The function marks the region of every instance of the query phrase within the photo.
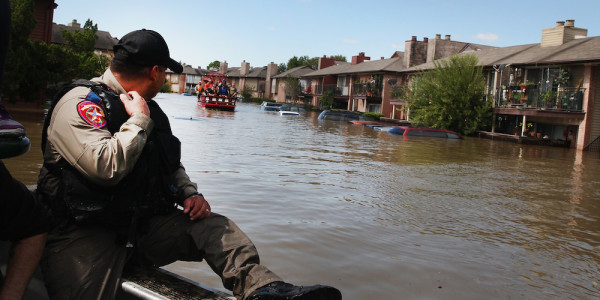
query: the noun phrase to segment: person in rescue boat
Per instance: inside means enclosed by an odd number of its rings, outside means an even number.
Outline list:
[[[0,161],[0,241],[9,241],[5,244],[9,249],[4,274],[0,271],[0,300],[13,300],[22,299],[37,267],[43,252],[49,223],[47,212],[25,185],[14,178],[1,160]],[[0,159],[5,159],[29,152],[29,139],[23,140],[26,136],[23,125],[12,119],[2,104],[0,96]],[[5,62],[8,50],[11,29],[11,12],[9,0],[0,0],[0,87],[1,89]],[[32,297],[35,295],[27,294]]]
[[[205,261],[222,279],[223,285],[239,299],[342,299],[339,290],[325,285],[297,286],[285,282],[261,263],[255,245],[234,222],[222,215],[211,211],[211,206],[190,179],[180,161],[180,142],[171,132],[168,118],[152,98],[157,95],[165,81],[167,67],[175,73],[182,73],[182,66],[170,57],[168,47],[162,36],[155,31],[142,29],[126,34],[114,47],[115,56],[108,70],[100,77],[87,81],[77,81],[75,87],[62,93],[52,104],[46,120],[42,141],[44,163],[38,180],[38,193],[49,208],[55,222],[49,233],[45,251],[41,264],[48,292],[52,299],[93,299],[103,292],[103,278],[114,267],[120,248],[129,243],[134,246],[125,267],[137,265],[162,266],[179,260],[190,261]]]

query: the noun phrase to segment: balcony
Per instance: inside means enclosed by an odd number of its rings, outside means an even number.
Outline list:
[[[321,85],[319,84],[315,86],[315,95],[321,95],[325,92],[328,91],[332,91],[334,96],[343,97],[345,97],[349,95],[348,88],[347,86],[338,86],[335,84],[329,84]]]
[[[560,88],[556,91],[548,91],[542,90],[534,86],[533,88],[525,87],[510,87],[502,92],[502,98],[496,102],[496,108],[503,108],[534,109],[539,110],[553,110],[569,112],[583,112],[583,95],[586,88],[576,88],[572,87]]]
[[[348,91],[348,87],[344,86],[338,86],[335,84],[325,84],[323,88],[323,91],[332,91],[334,96],[347,96],[349,95]]]
[[[355,96],[377,97],[381,97],[382,95],[382,87],[375,84],[367,83],[356,83],[354,84],[353,85],[353,91],[352,95]]]

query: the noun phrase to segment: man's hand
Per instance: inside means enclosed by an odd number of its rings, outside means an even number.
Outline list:
[[[128,115],[131,116],[135,113],[142,113],[150,117],[150,112],[147,104],[144,98],[140,96],[137,91],[128,92],[129,96],[124,94],[120,94],[120,98],[123,104]]]
[[[7,266],[6,276],[3,283],[0,286],[0,299],[5,300],[22,299],[24,294],[40,260],[44,249],[47,233],[43,233],[15,242],[11,249],[11,254]]]
[[[201,219],[211,216],[211,209],[209,203],[205,200],[203,196],[197,195],[193,195],[188,198],[184,200],[183,205],[184,209],[183,214],[190,214],[190,220]]]

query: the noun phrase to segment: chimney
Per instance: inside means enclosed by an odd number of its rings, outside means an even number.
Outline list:
[[[74,20],[71,23],[67,24],[67,25],[74,28],[80,28],[80,24],[81,25],[79,22],[78,24],[76,19],[72,19]]]
[[[273,62],[269,62],[271,63],[267,65],[267,79],[276,75],[277,75],[278,65]]]
[[[226,74],[228,70],[228,63],[225,61],[224,60],[221,64],[220,62],[219,73]]]
[[[439,40],[440,38],[441,40],[441,34],[436,34],[435,37],[435,39]]]
[[[250,64],[244,61],[241,63],[240,74],[242,76],[248,75],[249,71]]]
[[[542,30],[542,37],[540,47],[558,46],[566,43],[575,39],[587,37],[588,30],[586,29],[574,27],[575,20],[566,20],[566,22],[562,21],[557,21],[555,27],[547,28]]]
[[[451,36],[449,35],[445,35],[445,40],[449,41]]]
[[[429,44],[427,38],[424,38],[422,42],[417,40],[417,36],[412,36],[410,40],[405,41],[405,45],[404,64],[406,67],[410,67],[421,64],[426,62],[427,53]]]
[[[565,27],[574,27],[574,20],[566,20]]]
[[[355,65],[363,62],[367,60],[370,60],[370,57],[366,57],[364,52],[360,52],[358,56],[353,56],[352,59],[352,65]]]
[[[318,70],[326,68],[334,65],[335,63],[335,61],[333,57],[326,57],[326,55],[323,55],[323,57],[319,58],[318,65]]]
[[[278,70],[278,65],[273,62],[269,62],[271,63],[267,65],[267,72],[265,80],[265,95],[266,97],[271,99],[272,97],[272,93],[271,95],[272,89],[272,77],[276,75]]]

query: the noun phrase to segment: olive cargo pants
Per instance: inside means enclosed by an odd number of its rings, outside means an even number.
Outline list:
[[[259,258],[255,247],[248,237],[228,218],[214,213],[206,219],[192,221],[179,210],[166,216],[154,216],[140,222],[141,229],[137,235],[133,254],[128,263],[145,265],[162,266],[179,260],[186,261],[200,261],[205,260],[215,273],[221,277],[224,287],[232,291],[237,298],[243,298],[261,286],[281,279],[259,263]],[[71,224],[54,228],[48,235],[46,248],[41,264],[48,293],[52,299],[95,299],[98,295],[105,275],[118,256],[120,250],[116,243],[118,232],[98,226],[76,226]]]

